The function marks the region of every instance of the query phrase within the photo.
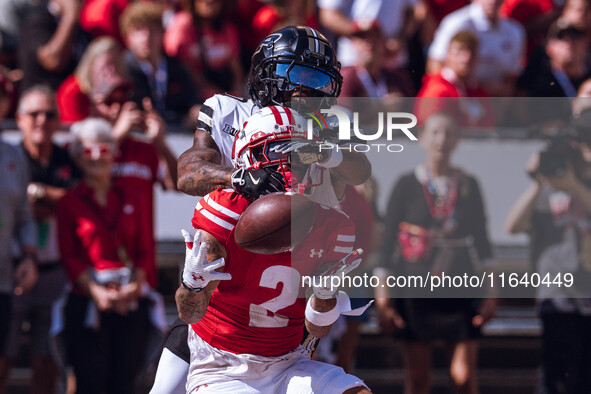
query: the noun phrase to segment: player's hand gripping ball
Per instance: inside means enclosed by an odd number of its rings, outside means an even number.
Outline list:
[[[311,230],[316,220],[318,205],[304,196],[293,194],[275,193],[261,197],[251,204],[241,215],[235,228],[234,234],[236,243],[244,249],[254,253],[263,254],[273,254],[283,252],[293,247],[307,236]]]

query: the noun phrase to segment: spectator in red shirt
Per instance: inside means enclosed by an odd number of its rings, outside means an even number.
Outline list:
[[[285,27],[292,25],[304,25],[316,29],[318,28],[318,21],[316,15],[316,10],[315,3],[308,0],[275,0],[269,2],[260,8],[254,16],[252,20],[252,32],[254,33],[253,42],[259,43],[270,34]]]
[[[416,100],[414,112],[420,123],[436,112],[444,111],[455,115],[462,127],[492,127],[494,123],[494,117],[491,104],[487,98],[488,94],[480,87],[474,77],[474,71],[479,44],[476,35],[470,31],[465,30],[457,33],[451,38],[443,68],[427,75],[423,78],[423,84],[417,96],[421,98]],[[442,98],[457,98],[455,99],[440,99]]]
[[[124,78],[117,74],[101,73],[94,78],[90,94],[92,115],[106,119],[112,126],[113,135],[117,143],[117,149],[113,171],[114,182],[123,188],[139,195],[139,208],[144,216],[148,218],[147,223],[151,234],[153,234],[153,216],[154,184],[159,181],[165,189],[176,189],[176,156],[172,153],[165,140],[166,124],[154,109],[149,98],[143,99],[143,110],[138,107],[136,103],[129,101],[130,93],[130,85]],[[152,236],[152,243],[147,246],[152,252],[153,263],[147,273],[148,281],[153,288],[156,283],[156,272],[154,242]],[[142,133],[136,137],[132,136],[132,131],[138,131]]]
[[[92,41],[86,49],[74,73],[67,78],[61,85],[57,91],[57,98],[60,115],[62,122],[68,123],[82,120],[90,115],[90,101],[89,94],[91,89],[93,76],[97,76],[101,72],[109,72],[124,75],[124,68],[121,56],[121,47],[112,37],[101,37]]]
[[[164,47],[167,54],[172,57],[178,57],[187,65],[197,81],[197,85],[203,87],[203,99],[217,93],[232,92],[241,96],[244,89],[244,75],[240,61],[240,39],[236,26],[227,20],[225,10],[225,0],[183,0],[183,11],[178,12],[167,28],[164,38]]]
[[[80,26],[94,38],[104,36],[108,36],[113,38],[122,43],[123,42],[118,23],[119,18],[130,2],[129,0],[85,0],[83,4],[80,15]]]
[[[147,303],[144,296],[147,282],[146,273],[152,263],[150,246],[151,232],[137,198],[140,193],[127,193],[112,181],[111,173],[114,162],[116,145],[109,123],[102,119],[90,118],[71,126],[74,137],[71,150],[83,173],[82,182],[66,194],[58,203],[58,228],[60,249],[66,274],[73,286],[65,308],[65,334],[68,359],[73,366],[76,377],[77,392],[133,393],[134,382],[141,363],[141,352],[144,346],[141,339],[148,324]]]

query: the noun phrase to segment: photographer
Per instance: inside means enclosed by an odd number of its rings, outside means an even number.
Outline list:
[[[547,393],[576,393],[591,392],[591,336],[591,300],[576,290],[582,288],[581,283],[591,275],[591,110],[586,110],[572,121],[570,129],[563,132],[564,138],[553,140],[545,151],[533,154],[527,162],[526,169],[535,180],[513,205],[506,220],[506,230],[511,233],[529,232],[531,241],[531,257],[537,271],[542,277],[549,273],[552,279],[558,274],[572,273],[575,279],[575,286],[571,288],[555,286],[541,286],[538,292],[538,303],[543,325],[543,386]]]

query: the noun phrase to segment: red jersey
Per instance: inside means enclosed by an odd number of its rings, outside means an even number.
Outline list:
[[[201,199],[197,205],[192,222],[195,228],[207,231],[226,247],[227,253],[224,271],[233,275],[231,280],[221,281],[211,297],[205,316],[198,323],[192,324],[192,329],[204,340],[213,346],[226,351],[240,354],[245,353],[266,356],[278,356],[293,350],[300,344],[302,339],[306,301],[301,278],[305,275],[312,276],[322,263],[339,260],[352,251],[355,238],[354,226],[347,216],[336,210],[318,205],[316,223],[310,234],[291,251],[272,255],[260,255],[249,252],[239,247],[234,241],[234,228],[241,214],[249,205],[249,201],[231,189],[218,189]]]
[[[155,252],[153,207],[154,193],[154,184],[158,178],[158,169],[159,163],[156,148],[151,144],[139,141],[130,137],[126,137],[121,142],[116,156],[112,174],[115,185],[119,187],[127,194],[132,194],[136,196],[139,211],[151,236],[151,243],[145,245],[146,249],[152,251],[152,263],[147,266],[146,273],[149,285],[155,288],[157,281],[157,273],[155,261]]]
[[[58,235],[60,250],[66,273],[70,281],[74,284],[79,276],[89,268],[99,271],[106,269],[121,268],[125,266],[125,262],[121,261],[117,248],[122,245],[133,265],[148,271],[153,260],[146,246],[150,244],[152,236],[144,222],[144,218],[138,208],[138,202],[134,195],[125,193],[116,187],[112,187],[108,193],[106,206],[99,205],[94,198],[94,191],[82,181],[78,186],[68,191],[57,205]],[[73,290],[79,294],[83,294],[77,286]]]

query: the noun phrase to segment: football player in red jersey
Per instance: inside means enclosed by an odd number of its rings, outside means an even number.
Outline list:
[[[178,188],[186,194],[203,196],[219,187],[235,189],[246,195],[259,196],[270,190],[283,190],[283,186],[271,172],[251,169],[240,177],[234,176],[236,169],[232,160],[232,149],[236,134],[246,120],[259,108],[270,105],[283,105],[288,103],[292,96],[324,97],[327,101],[336,100],[340,92],[342,79],[336,54],[329,41],[319,31],[303,26],[289,26],[270,35],[263,41],[253,56],[249,84],[250,99],[242,99],[228,95],[215,95],[205,101],[199,114],[193,146],[179,157],[178,166],[179,173]],[[173,324],[161,356],[154,384],[150,394],[184,394],[184,384],[189,358],[189,352],[186,342],[187,326],[178,318]],[[332,206],[337,205],[346,184],[361,184],[371,175],[371,165],[363,153],[344,151],[342,157],[342,162],[332,168],[324,167],[324,187],[314,187],[313,200]],[[256,186],[246,174],[253,171],[254,179],[262,179]]]
[[[313,336],[324,337],[341,313],[361,314],[366,307],[352,312],[346,294],[330,287],[313,287],[313,294],[307,302],[300,277],[314,275],[324,263],[338,262],[337,269],[323,271],[326,276],[349,272],[360,263],[359,252],[353,251],[354,227],[346,215],[334,209],[318,205],[316,221],[309,235],[289,251],[270,255],[254,254],[239,247],[234,240],[234,229],[239,217],[252,201],[233,190],[220,188],[204,197],[197,204],[192,222],[197,231],[193,242],[186,231],[187,253],[181,284],[175,295],[180,318],[190,324],[188,343],[192,355],[186,389],[188,393],[227,392],[294,393],[308,392],[329,393],[370,393],[368,389],[359,378],[347,374],[339,367],[310,360],[308,352],[300,345],[304,323]],[[307,123],[302,116],[284,107],[267,107],[254,114],[239,133],[234,147],[235,161],[241,168],[266,168],[279,172],[287,191],[296,192],[316,163],[301,165],[301,156],[292,154],[294,133],[303,134]],[[326,253],[310,253],[323,249]]]

